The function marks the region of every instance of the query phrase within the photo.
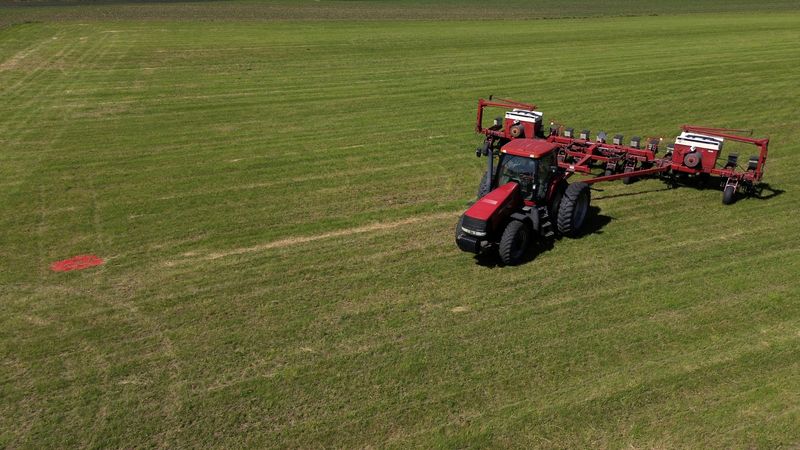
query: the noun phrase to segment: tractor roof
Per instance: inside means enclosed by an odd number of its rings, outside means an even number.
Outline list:
[[[501,148],[501,152],[517,156],[535,158],[539,158],[549,153],[558,148],[557,144],[541,139],[516,139],[509,142]]]

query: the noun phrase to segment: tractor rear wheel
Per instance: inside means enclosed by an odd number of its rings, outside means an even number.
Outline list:
[[[477,195],[479,199],[486,195],[491,191],[491,187],[489,183],[488,176],[488,171],[484,173],[484,174],[479,185]]]
[[[564,194],[558,211],[557,222],[557,226],[558,230],[562,235],[570,237],[576,237],[583,225],[588,214],[590,201],[590,191],[588,183],[578,182],[569,185]]]
[[[507,265],[516,265],[522,260],[530,243],[531,237],[531,231],[527,224],[518,220],[512,220],[506,227],[502,235],[499,246],[498,252],[502,262]]]
[[[736,195],[736,188],[733,186],[726,186],[724,189],[722,201],[723,204],[728,205],[734,203]]]
[[[562,199],[568,185],[565,181],[561,180],[558,184],[555,189],[551,202],[548,208],[548,212],[551,217],[557,217],[561,202]]]

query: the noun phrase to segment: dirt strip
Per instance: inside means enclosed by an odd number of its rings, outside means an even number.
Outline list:
[[[459,212],[444,212],[417,216],[391,222],[380,222],[362,226],[338,230],[307,236],[295,236],[252,246],[236,248],[228,250],[202,254],[191,252],[183,253],[184,259],[165,262],[166,266],[172,266],[193,261],[203,261],[214,260],[227,257],[258,252],[332,238],[392,229],[425,221],[456,217]]]

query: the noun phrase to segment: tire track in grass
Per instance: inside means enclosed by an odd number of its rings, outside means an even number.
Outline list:
[[[170,152],[177,154],[189,147],[188,143],[177,146],[161,147],[162,153],[157,155],[147,155],[154,163],[138,169],[137,174],[145,174],[153,172],[160,172],[179,169],[185,165],[184,157],[169,156]],[[357,146],[349,146],[345,147],[337,147],[325,148],[318,152],[310,151],[303,151],[303,156],[320,164],[327,164],[330,160],[340,160],[343,154],[335,152],[349,148],[361,148]],[[278,163],[285,164],[288,157],[274,155],[268,153],[261,155],[243,157],[236,160],[227,160],[228,164],[246,160],[268,160]],[[192,144],[192,151],[196,154],[203,155],[202,151],[211,154],[217,151],[221,145],[219,141]],[[237,187],[233,186],[222,189],[163,196],[167,198],[177,198],[183,196],[192,196],[210,194],[231,190],[237,190]],[[178,178],[182,180],[207,179],[213,179],[219,175],[205,173],[197,176]],[[237,143],[253,143],[260,144],[263,140],[262,136],[244,140],[240,139]],[[376,139],[385,139],[381,132],[366,136],[372,136]],[[410,167],[424,165],[425,161],[416,163],[405,163]],[[98,164],[106,171],[107,161],[101,160]],[[452,156],[442,152],[442,160],[452,158]],[[381,165],[377,170],[384,170],[392,166]],[[120,153],[120,157],[124,157],[123,149],[113,151]],[[380,150],[380,155],[389,154],[388,150]],[[266,185],[278,183],[288,183],[284,180],[279,182],[270,182]],[[126,203],[137,203],[140,201],[126,201]],[[296,154],[291,156],[296,158]]]
[[[2,64],[6,67],[0,68],[0,72],[14,72],[24,67],[24,61],[41,50],[48,43],[59,40],[64,35],[64,31],[57,33],[52,33],[46,36],[40,37],[38,41],[30,46],[23,49]],[[26,72],[12,84],[7,85],[0,93],[3,97],[7,97],[9,93],[18,91],[16,89],[24,84],[35,85],[31,83],[42,74],[42,69],[48,66],[52,60],[60,56],[57,52],[48,58],[44,58],[40,60],[38,65]],[[8,61],[16,58],[13,64],[5,65]]]
[[[105,425],[106,420],[108,416],[108,412],[111,407],[107,392],[104,392],[97,408],[94,419],[91,425],[91,432],[89,437],[88,446],[94,445],[97,438]],[[85,51],[79,58],[78,64],[81,65],[85,62],[95,61],[102,58],[109,51],[112,46],[104,39],[100,39],[97,44],[90,49]],[[111,376],[108,361],[104,360],[105,364],[103,365],[105,372],[102,377],[105,386],[102,390],[107,391]],[[71,81],[67,86],[75,86],[80,85],[82,78],[86,75],[85,71],[75,69],[78,75],[73,77]],[[98,218],[95,195],[92,199],[92,218],[95,230],[98,228]],[[54,134],[51,145],[57,142],[64,134],[67,127],[66,125]],[[87,345],[91,347],[96,351],[98,355],[104,356],[103,348],[96,348],[87,342]],[[44,207],[46,203],[43,203],[41,212],[42,216],[42,223],[46,220],[47,213]],[[111,307],[101,296],[96,295],[94,299]],[[43,161],[45,152],[39,152],[40,168]],[[99,240],[99,236],[95,232],[95,240]],[[86,179],[91,183],[91,177]],[[39,254],[43,254],[42,249]]]
[[[47,95],[60,89],[65,91],[68,87],[80,84],[81,78],[86,73],[76,68],[75,72],[80,75],[71,78],[68,83],[62,84],[57,83],[62,80],[57,77],[38,90],[29,103],[28,113],[24,123],[32,123],[49,104]],[[39,265],[44,268],[48,259],[48,252],[53,250],[46,247],[41,237],[47,230],[48,195],[46,185],[33,181],[38,192],[37,219],[37,249]],[[45,162],[59,140],[69,128],[69,124],[64,124],[61,128],[57,129],[46,144],[35,153],[36,159],[35,172],[26,174],[30,177],[36,175],[36,171],[46,166]],[[101,57],[109,48],[104,41],[98,41],[95,45],[83,52],[75,64],[79,65],[90,59],[96,59],[99,52]],[[36,133],[39,129],[34,126],[23,127],[18,137],[26,136]],[[55,52],[56,57],[61,59],[68,57],[62,52]],[[70,47],[73,52],[75,48],[73,43]],[[41,272],[44,277],[47,272]]]
[[[177,415],[182,405],[180,392],[181,365],[173,342],[166,333],[161,322],[140,311],[134,303],[116,295],[114,299],[107,299],[101,295],[95,295],[96,300],[105,303],[108,307],[123,311],[133,321],[141,325],[159,342],[160,352],[166,360],[166,365],[158,368],[164,371],[169,379],[169,385],[165,388],[166,400],[162,406],[165,421],[171,425],[177,422]],[[96,194],[97,190],[90,176],[89,184],[93,194],[91,198],[91,211],[96,243],[101,247],[104,243],[101,235],[102,219],[99,212],[102,207]],[[105,425],[107,410],[110,405],[110,401],[106,398],[106,404],[99,407],[87,446],[95,446],[97,438]],[[94,57],[92,61],[101,60],[107,55],[109,50],[120,47],[116,43],[119,39],[116,34],[104,34],[100,38],[105,44],[103,51]],[[157,435],[161,446],[169,442],[176,431],[174,426],[167,426]],[[118,52],[114,62],[110,64],[112,70],[126,56],[126,52]]]
[[[242,247],[208,253],[199,255],[195,252],[183,253],[184,259],[167,261],[164,265],[170,267],[196,261],[210,261],[222,258],[260,252],[268,250],[302,244],[310,242],[344,236],[348,236],[392,229],[414,224],[429,220],[436,220],[458,216],[461,211],[449,211],[417,216],[390,222],[377,222],[361,226],[326,232],[314,235],[296,236],[281,239],[246,247]]]
[[[24,60],[33,53],[39,50],[44,44],[46,40],[42,39],[41,40],[18,51],[0,63],[0,72],[16,69],[20,64]],[[6,91],[13,89],[17,85],[7,88]]]
[[[168,376],[171,382],[167,394],[169,401],[164,404],[164,408],[168,417],[174,419],[177,409],[173,407],[179,399],[175,386],[177,374],[180,368],[172,340],[165,333],[159,322],[140,312],[134,304],[120,296],[109,298],[103,295],[94,294],[94,299],[110,308],[121,312],[124,317],[129,317],[132,322],[143,326],[160,345],[162,354],[169,362]],[[109,410],[112,409],[109,392],[112,381],[107,368],[107,372],[103,379],[105,386],[103,398],[103,403],[99,404],[91,427],[91,431],[83,444],[88,447],[96,447],[103,430],[107,425]],[[98,248],[102,248],[108,239],[103,239],[102,234],[103,221],[100,213],[101,207],[98,202],[97,187],[93,177],[87,177],[86,181],[91,193],[90,203],[89,207],[93,226],[93,240]],[[100,35],[99,39],[102,43],[102,48],[86,62],[103,61],[109,51],[117,47],[115,35]],[[109,63],[110,69],[116,67],[126,54],[122,52],[118,52],[114,61]],[[86,75],[86,71],[81,71],[82,75]],[[64,133],[63,128],[58,137]],[[73,85],[78,84],[76,79]],[[102,279],[97,281],[102,284]]]
[[[16,128],[8,127],[3,131],[13,131],[8,134],[15,139],[14,144],[19,145],[28,137],[41,130],[37,127],[32,125],[49,104],[49,94],[64,89],[65,85],[59,84],[61,77],[55,77],[50,80],[42,80],[41,86],[35,89],[33,93],[29,93],[30,99],[24,103],[25,107],[17,106],[14,114],[8,119],[7,124],[11,125],[16,124]],[[34,153],[36,164],[28,170],[20,170],[19,179],[31,180],[32,192],[36,191],[36,199],[30,199],[36,204],[35,245],[40,268],[46,266],[47,254],[48,250],[40,237],[46,232],[48,202],[45,185],[33,180],[36,170],[45,167],[45,156],[51,148],[65,132],[65,127],[58,129],[42,146],[42,148]],[[39,77],[47,72],[46,67],[53,63],[66,58],[72,53],[76,51],[75,41],[65,44],[61,51],[56,51],[35,68],[32,76],[26,78],[30,86],[37,86]],[[102,42],[99,42],[79,58],[78,63],[82,62],[95,50],[102,47]],[[66,86],[71,86],[77,84],[80,78],[72,78]],[[47,272],[43,270],[39,273],[43,278]],[[26,93],[32,89],[22,89],[21,92]],[[0,250],[0,255],[4,254],[4,250]],[[25,186],[21,181],[20,186]]]
[[[129,320],[150,331],[149,335],[160,341],[161,353],[168,362],[166,366],[160,368],[166,371],[171,383],[166,389],[167,402],[162,406],[167,420],[174,422],[181,405],[180,396],[178,392],[180,364],[172,341],[165,333],[159,322],[139,311],[134,304],[118,297],[112,300],[102,295],[92,295],[95,299],[110,308],[121,312]],[[37,91],[37,95],[33,95],[28,103],[27,118],[23,120],[24,125],[30,122],[53,100],[46,95],[54,93],[57,89],[64,90],[70,87],[81,85],[89,72],[82,69],[83,64],[102,61],[115,46],[114,39],[101,35],[92,47],[81,49],[82,53],[76,62],[76,76],[70,78],[66,84],[59,84],[61,77],[55,77],[51,83],[47,83]],[[109,387],[111,380],[109,374],[102,374],[103,384],[95,417],[90,426],[91,430],[83,445],[94,446],[106,425],[108,413],[112,408]],[[95,241],[102,246],[100,230],[102,224],[97,195],[92,195],[91,219],[95,229]],[[55,150],[51,147],[64,135],[69,126],[65,125],[54,133],[48,145],[41,151],[37,152],[38,162],[37,167],[41,167],[49,152]],[[39,186],[39,228],[43,227],[46,220],[47,204],[45,187]],[[54,58],[65,58],[77,50],[73,44],[68,52],[62,51],[54,53]],[[47,251],[43,241],[38,239],[38,251],[41,259],[45,260]],[[85,341],[86,349],[98,355],[105,355],[94,345]],[[35,132],[36,127],[21,127],[23,136]],[[125,54],[119,53],[115,62],[121,61]],[[89,178],[88,182],[93,191],[95,186]],[[46,66],[56,59],[51,59],[42,64]],[[166,429],[166,439],[170,437],[170,429]],[[107,364],[100,365],[108,372]]]
[[[64,88],[58,83],[59,77],[55,77],[49,82],[43,80],[50,72],[48,68],[69,57],[78,50],[78,39],[67,43],[50,55],[42,57],[38,64],[34,67],[13,85],[5,90],[0,94],[8,99],[5,106],[12,108],[13,113],[4,117],[2,133],[15,138],[17,143],[23,142],[21,137],[31,135],[40,129],[36,126],[32,126],[33,120],[42,111],[50,93]],[[60,42],[66,35],[62,32],[53,36],[49,39],[43,38],[42,43]],[[40,49],[38,48],[26,56],[26,58],[35,54]]]
[[[33,94],[27,93],[32,89],[21,89],[18,97],[31,97],[24,104],[26,108],[16,107],[15,114],[6,120],[7,125],[17,124],[16,128],[5,126],[4,131],[13,130],[12,136],[16,137],[17,143],[22,142],[23,138],[37,132],[38,128],[30,125],[49,104],[47,95],[65,87],[58,83],[61,77],[54,77],[49,82],[45,80],[39,85],[38,81],[47,72],[46,68],[52,64],[64,59],[76,51],[75,41],[42,60],[42,62],[14,86],[19,86],[26,82],[29,87],[38,86]],[[31,199],[36,205],[36,221],[35,234],[41,235],[46,231],[47,211],[47,197],[44,185],[36,183],[36,199]],[[83,338],[81,352],[93,354],[102,379],[106,384],[110,376],[106,356],[102,349]],[[29,436],[35,423],[42,420],[48,405],[48,399],[43,399],[40,407],[36,408],[35,416],[26,421],[27,426],[17,432],[16,440],[22,442],[25,436]],[[35,247],[40,261],[45,261],[48,249],[40,238],[35,240]],[[98,414],[91,428],[97,428],[97,424],[102,422],[107,411],[107,404],[101,404],[98,408]],[[104,48],[104,43],[100,42],[82,55],[79,60],[83,61]],[[48,149],[36,153],[36,168],[43,167],[45,157]],[[50,146],[63,135],[65,126],[56,131],[46,146]],[[47,272],[43,270],[39,272],[42,285],[48,285]],[[69,80],[68,87],[79,83],[81,76]],[[35,47],[26,57],[38,51],[40,47]],[[44,39],[42,43],[49,43],[51,39]],[[80,385],[76,389],[83,389]],[[30,176],[29,172],[24,176]]]
[[[40,131],[40,128],[34,125],[36,121],[49,104],[48,97],[51,93],[64,88],[58,82],[61,78],[55,77],[48,82],[44,79],[40,84],[39,79],[48,73],[47,67],[68,57],[77,50],[75,45],[79,41],[75,40],[64,45],[48,57],[42,59],[39,65],[21,79],[14,87],[24,86],[17,91],[15,100],[21,100],[20,104],[16,105],[11,102],[5,105],[12,108],[13,114],[3,116],[3,121],[0,121],[0,133],[8,136],[8,145],[16,150],[25,146],[26,139]],[[31,180],[32,173],[36,169],[17,166],[16,177],[20,182],[12,192],[21,190],[24,180]],[[39,212],[41,216],[38,221],[37,226],[42,229],[44,223],[46,199],[43,186],[36,186],[38,192]],[[36,168],[42,168],[44,155],[48,149],[35,151]],[[64,35],[63,31],[51,37],[42,39],[42,44],[60,40]],[[43,147],[51,146],[64,132],[62,127]],[[38,244],[38,255],[43,255],[42,244]],[[1,94],[4,95],[13,89],[7,89]],[[18,152],[7,152],[9,156]],[[70,85],[74,84],[76,80],[72,80]],[[32,50],[26,57],[34,53]],[[85,56],[78,60],[84,60]]]
[[[434,162],[442,162],[438,159],[427,160],[403,163],[391,165],[384,165],[363,169],[343,170],[336,172],[327,172],[324,174],[280,179],[269,181],[237,185],[187,192],[171,194],[148,200],[151,201],[161,201],[181,199],[186,199],[196,197],[207,197],[228,192],[234,192],[260,189],[278,186],[294,185],[311,182],[342,179],[364,174],[386,172],[393,173],[401,169],[408,169],[421,166],[427,167]],[[142,202],[140,200],[126,202],[126,204],[137,204]],[[441,158],[442,161],[446,161],[451,158]]]

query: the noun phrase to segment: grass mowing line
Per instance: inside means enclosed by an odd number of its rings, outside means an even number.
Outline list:
[[[7,61],[3,63],[5,66],[0,72],[14,72],[23,67],[23,62],[32,55],[41,50],[46,44],[58,39],[65,34],[63,31],[54,35],[40,37],[38,43],[34,44],[19,51]],[[35,68],[26,72],[13,85],[9,85],[0,92],[4,96],[11,92],[16,91],[18,87],[26,83],[30,84],[41,74],[41,70],[46,66],[54,59],[63,56],[57,53],[48,58],[43,58]],[[9,61],[16,58],[13,64],[5,64]]]
[[[31,126],[38,113],[45,108],[46,96],[59,87],[56,83],[41,80],[48,74],[47,67],[56,63],[60,59],[66,58],[77,50],[74,44],[66,46],[55,52],[50,56],[43,56],[40,62],[21,77],[15,84],[11,85],[0,93],[7,101],[6,106],[14,106],[13,113],[4,116],[3,125],[0,131],[10,139],[16,138],[16,143],[23,142],[21,137],[32,134],[36,127]],[[42,43],[46,42],[47,38],[42,38]],[[30,52],[39,51],[38,47]],[[20,101],[15,106],[16,100]]]
[[[108,307],[119,310],[128,315],[137,323],[145,328],[145,339],[155,337],[160,346],[159,353],[167,360],[167,364],[161,369],[166,372],[169,382],[164,389],[166,398],[162,404],[162,410],[165,415],[164,420],[169,423],[177,422],[177,415],[183,404],[181,392],[184,388],[184,383],[180,375],[182,371],[181,363],[172,340],[169,336],[162,322],[140,310],[134,302],[120,296],[110,299],[99,293],[94,293],[93,298]],[[169,426],[161,433],[156,434],[156,438],[161,445],[166,445],[164,441],[170,439],[177,431],[176,427]],[[104,421],[107,411],[105,407],[100,407],[93,425],[94,430],[105,426]],[[100,432],[90,434],[90,440],[87,446],[96,445],[96,440]]]
[[[51,81],[43,84],[27,103],[27,107],[18,109],[27,112],[27,116],[22,122],[28,124],[33,122],[37,112],[42,110],[45,106],[41,99],[43,94],[72,85],[78,84],[82,76],[72,78],[68,84],[60,86],[56,83]],[[45,233],[46,225],[47,198],[44,185],[38,185],[37,190],[37,204],[35,209],[37,216],[35,233],[40,235]],[[83,61],[93,57],[99,52],[99,58],[111,47],[102,40],[93,46],[91,50],[84,52],[79,61]],[[45,72],[43,67],[53,61],[64,57],[64,50],[56,52],[52,58],[46,60],[35,69],[36,77]],[[43,147],[45,148],[53,146],[64,133],[67,126],[65,125],[54,132],[52,136]],[[11,134],[18,139],[22,136],[26,136],[35,133],[36,127],[20,127],[18,132]],[[40,239],[38,240],[37,253],[39,261],[46,261],[47,250]],[[42,167],[47,149],[36,153],[36,167]],[[74,45],[70,47],[70,52],[74,51]],[[28,176],[29,172],[22,176]]]
[[[383,165],[364,169],[335,172],[328,172],[324,175],[315,175],[311,176],[280,179],[270,181],[231,186],[224,187],[200,191],[177,193],[159,197],[153,200],[162,201],[180,199],[185,199],[193,197],[206,197],[210,195],[215,195],[227,192],[242,191],[261,189],[270,187],[292,185],[327,180],[332,180],[336,181],[347,178],[368,173],[390,172],[399,169],[405,169],[422,166],[428,167],[434,162],[440,162],[437,158],[432,160],[418,161],[393,165]],[[126,204],[136,204],[141,203],[140,199],[126,202]],[[447,162],[451,157],[441,158],[442,162]],[[188,178],[193,179],[198,177]]]
[[[14,69],[20,65],[20,62],[24,60],[30,55],[36,51],[45,44],[45,40],[44,39],[19,51],[0,63],[0,72]]]
[[[165,262],[166,267],[197,260],[208,261],[238,255],[257,252],[311,242],[319,240],[385,230],[392,229],[429,220],[435,220],[454,217],[461,211],[452,211],[450,212],[438,213],[414,217],[392,222],[380,222],[367,225],[328,232],[315,235],[290,237],[262,244],[246,247],[242,247],[224,251],[209,253],[205,255],[197,255],[193,252],[188,252],[182,255],[188,259],[174,261]]]
[[[12,91],[16,92],[16,97],[22,100],[21,104],[16,107],[14,114],[6,117],[4,121],[6,123],[2,130],[3,134],[15,139],[17,143],[23,142],[23,138],[35,134],[38,128],[34,125],[39,116],[47,107],[48,96],[55,93],[67,91],[69,86],[79,85],[79,77],[74,77],[65,84],[59,84],[60,79],[57,75],[51,82],[44,81],[38,89],[32,93],[30,88],[15,89],[23,82],[29,86],[37,86],[33,83],[49,73],[48,67],[66,59],[72,54],[80,50],[75,45],[79,42],[75,40],[55,52],[49,57],[45,58],[15,85],[4,91],[2,95]],[[104,40],[95,43],[92,47],[83,49],[75,64],[78,66],[91,58],[102,58],[110,47]],[[61,127],[56,136],[49,140],[48,145],[56,142],[59,137],[64,134],[66,127]],[[105,45],[106,50],[96,56],[97,50]],[[39,154],[49,151],[44,145]],[[51,39],[43,38],[41,43],[49,43]],[[76,67],[75,71],[83,75]],[[62,69],[62,78],[64,73]]]

